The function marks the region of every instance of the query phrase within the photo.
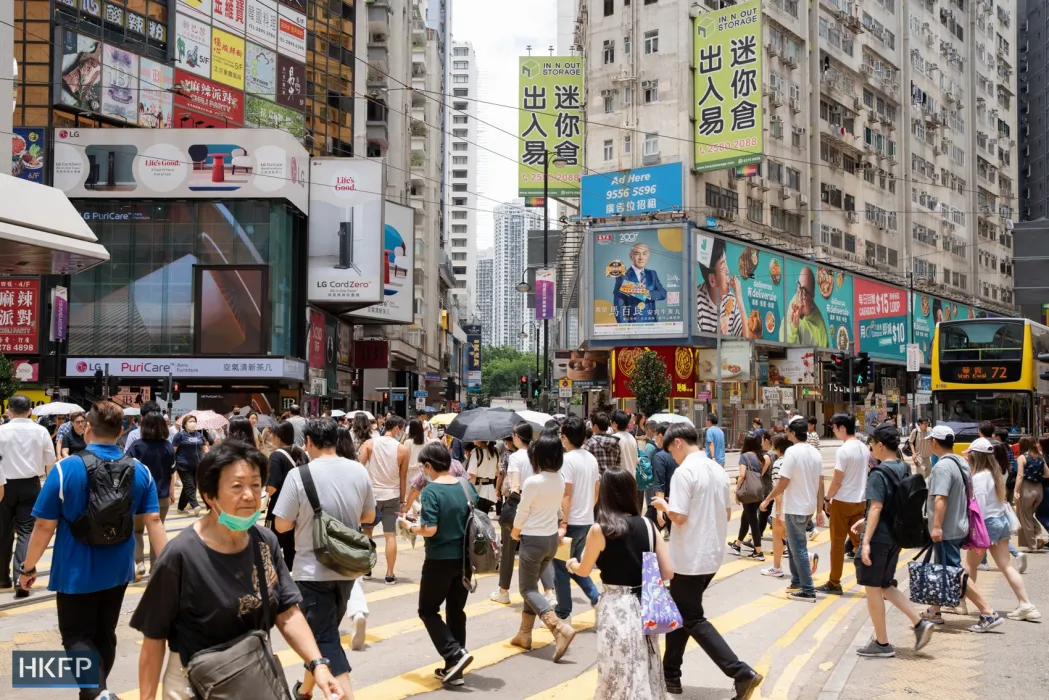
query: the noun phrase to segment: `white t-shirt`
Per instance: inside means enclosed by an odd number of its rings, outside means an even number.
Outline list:
[[[621,458],[620,464],[621,468],[634,473],[639,462],[638,446],[634,437],[628,432],[621,431],[613,434],[619,438],[619,443]]]
[[[786,478],[790,481],[781,497],[783,501],[783,512],[787,515],[810,516],[816,512],[819,482],[822,471],[822,458],[820,452],[809,443],[796,443],[786,450],[780,472],[780,478]]]
[[[479,497],[494,502],[498,499],[494,482],[499,472],[498,456],[492,456],[488,451],[487,447],[476,447],[472,452],[469,465],[467,469],[467,473],[474,476],[478,479],[492,480],[492,483],[483,485],[475,484]]]
[[[509,456],[507,464],[507,480],[510,474],[515,473],[519,475],[518,481],[519,489],[525,479],[533,473],[527,449],[518,449]]]
[[[865,501],[867,475],[870,452],[869,448],[858,439],[848,439],[838,450],[836,456],[835,471],[844,473],[839,490],[835,494],[832,500],[844,503],[857,504]]]
[[[521,499],[514,521],[514,528],[520,529],[522,535],[541,536],[557,535],[558,530],[558,514],[564,493],[564,481],[559,472],[542,471],[525,479],[522,486]]]
[[[1004,516],[1006,513],[1005,502],[998,501],[993,475],[987,471],[982,471],[972,475],[972,482],[973,494],[980,506],[982,514],[985,519]]]
[[[590,525],[594,524],[595,485],[599,479],[599,468],[596,458],[585,450],[579,448],[565,453],[562,468],[560,472],[566,484],[573,484],[568,521],[568,525]]]
[[[701,451],[689,454],[675,471],[671,481],[669,511],[687,515],[687,520],[681,527],[675,524],[670,534],[670,550],[675,573],[686,575],[703,575],[716,573],[723,559],[728,526],[726,510],[730,501],[730,482],[725,470]]]

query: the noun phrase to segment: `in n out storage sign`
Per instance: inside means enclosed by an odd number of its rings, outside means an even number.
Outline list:
[[[583,127],[582,103],[583,81],[583,59],[575,56],[559,57],[525,56],[519,58],[519,132],[520,140],[519,161],[519,197],[544,196],[544,160],[547,164],[548,195],[553,196],[579,196],[582,169]]]

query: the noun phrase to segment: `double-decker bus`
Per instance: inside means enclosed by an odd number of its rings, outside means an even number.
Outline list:
[[[1011,442],[1024,435],[1037,436],[1049,433],[1049,381],[1039,379],[1040,370],[1037,355],[1049,352],[1049,328],[1026,319],[1012,318],[984,318],[941,322],[937,325],[934,337],[932,364],[933,413],[934,423],[950,425],[956,435],[956,451],[960,451],[978,436],[978,425],[987,421],[1010,432]]]

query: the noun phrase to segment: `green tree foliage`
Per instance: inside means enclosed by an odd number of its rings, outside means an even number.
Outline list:
[[[503,346],[498,347],[482,346],[481,350],[482,366],[482,403],[487,405],[487,399],[495,396],[519,396],[519,380],[522,375],[528,376],[530,381],[535,378],[536,368],[536,355],[523,353],[514,348]]]
[[[668,398],[672,387],[671,379],[664,361],[658,353],[648,350],[641,354],[636,361],[633,373],[628,383],[628,387],[636,398],[638,411],[647,417],[661,412],[666,411]]]
[[[20,382],[14,378],[14,366],[11,360],[5,355],[0,354],[0,401],[6,402],[9,398],[17,392]]]

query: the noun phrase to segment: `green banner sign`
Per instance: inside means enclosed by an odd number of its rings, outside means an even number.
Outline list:
[[[784,298],[783,289],[784,257],[765,250],[698,233],[696,237],[697,266],[696,273],[697,294],[696,331],[702,333],[714,333],[754,339],[779,340],[783,320]]]
[[[583,95],[583,60],[579,57],[558,57],[524,56],[519,58],[519,197],[545,196],[544,183],[549,185],[549,196],[579,197],[584,139],[582,103]],[[544,162],[548,158],[548,183],[543,182]]]
[[[720,10],[703,13],[693,19],[694,61],[695,169],[700,172],[735,167],[760,162],[762,158],[762,59],[761,7],[759,0],[750,0]]]

